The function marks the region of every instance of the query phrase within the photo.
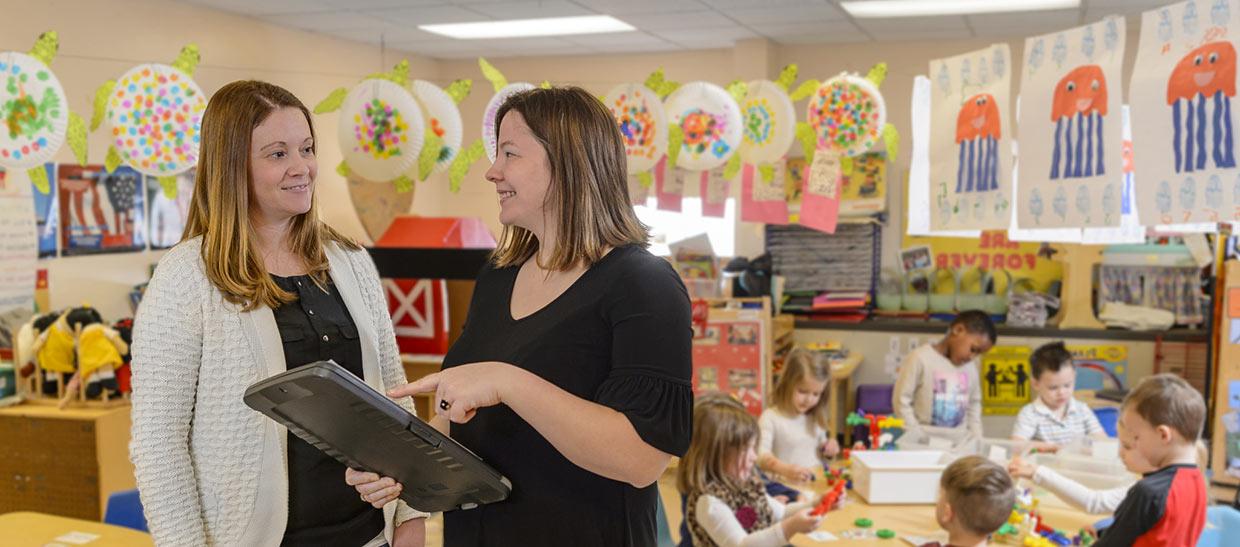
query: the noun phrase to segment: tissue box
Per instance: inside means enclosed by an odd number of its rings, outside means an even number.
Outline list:
[[[941,474],[953,458],[947,452],[936,450],[912,451],[899,450],[895,451],[853,451],[851,469],[854,491],[870,504],[934,504],[937,499]]]

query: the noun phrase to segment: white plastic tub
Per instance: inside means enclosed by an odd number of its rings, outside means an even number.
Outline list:
[[[912,451],[899,450],[895,451],[853,451],[851,469],[854,491],[871,504],[934,504],[937,499],[941,474],[952,459],[948,453],[936,450]]]

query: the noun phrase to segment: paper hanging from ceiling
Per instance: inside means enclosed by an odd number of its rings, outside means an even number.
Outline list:
[[[1125,37],[1123,18],[1111,17],[1094,24],[1026,39],[1022,72],[1020,119],[1019,203],[1018,221],[1021,228],[1116,226],[1120,223],[1122,180],[1121,136],[1122,70]]]
[[[681,126],[683,139],[675,167],[695,171],[705,171],[725,164],[736,151],[742,140],[741,114],[737,103],[727,91],[717,85],[707,82],[691,82],[680,87],[667,98],[664,107],[670,123]]]
[[[1010,206],[1012,162],[1010,142],[1014,128],[1011,119],[1011,56],[1007,44],[997,44],[984,49],[948,58],[931,61],[929,68],[932,81],[930,149],[931,205],[931,229],[936,230],[990,229],[1007,227]]]
[[[1240,30],[1240,5],[1233,8],[1227,0],[1188,1],[1143,13],[1141,35],[1130,91],[1130,103],[1136,115],[1133,120],[1136,191],[1142,223],[1146,225],[1240,220],[1240,174],[1236,161],[1235,119],[1231,103],[1236,94],[1236,50],[1231,29]]]

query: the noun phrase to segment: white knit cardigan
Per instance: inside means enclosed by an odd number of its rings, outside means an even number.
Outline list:
[[[288,519],[287,429],[246,406],[241,399],[249,384],[286,370],[283,347],[272,310],[264,305],[247,313],[227,301],[205,276],[200,237],[178,244],[161,259],[148,286],[135,321],[132,350],[133,394],[131,456],[149,529],[157,545],[210,545],[279,546]],[[325,246],[331,277],[357,327],[362,350],[365,382],[381,391],[406,383],[377,270],[365,251],[347,251],[332,243]],[[385,506],[385,538],[390,542],[395,525],[422,515],[398,500]],[[408,397],[399,403],[412,412]]]

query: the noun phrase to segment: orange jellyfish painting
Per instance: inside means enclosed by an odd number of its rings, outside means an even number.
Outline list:
[[[1213,98],[1211,158],[1216,168],[1232,168],[1236,166],[1230,107],[1231,98],[1236,95],[1236,50],[1230,42],[1222,41],[1207,44],[1194,50],[1180,60],[1169,77],[1167,91],[1167,103],[1172,107],[1173,125],[1173,143],[1176,173],[1206,169],[1206,104]],[[1182,119],[1182,109],[1185,105],[1188,110]]]
[[[1055,134],[1051,166],[1050,179],[1091,177],[1105,174],[1103,146],[1103,124],[1107,111],[1107,85],[1101,67],[1097,65],[1084,65],[1073,69],[1058,82],[1054,92],[1051,116],[1051,121],[1055,122]]]
[[[998,169],[999,159],[998,141],[1001,133],[999,112],[993,96],[989,94],[978,94],[967,99],[958,113],[955,142],[959,145],[959,157],[956,192],[988,191],[998,189]]]

